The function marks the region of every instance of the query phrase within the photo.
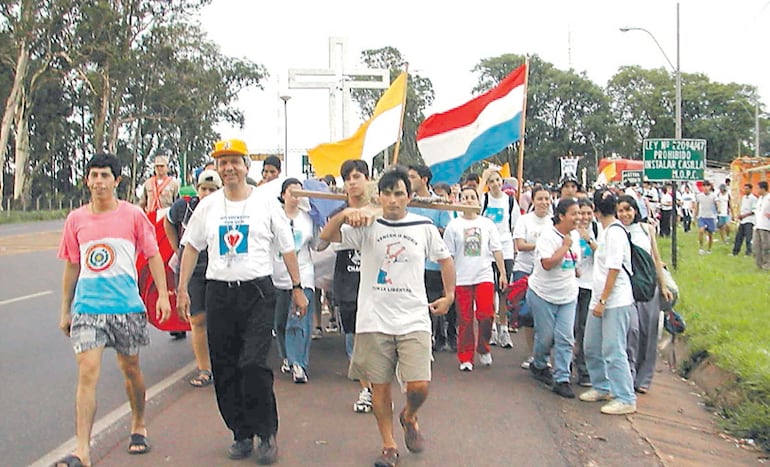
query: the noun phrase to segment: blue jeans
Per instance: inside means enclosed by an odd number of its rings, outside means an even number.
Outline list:
[[[286,349],[285,338],[287,321],[291,299],[291,290],[275,289],[275,294],[276,298],[275,303],[275,313],[273,329],[274,329],[277,341],[277,347],[279,356],[282,360],[286,358]]]
[[[601,392],[611,392],[619,402],[629,404],[636,403],[636,398],[626,348],[629,323],[636,310],[633,304],[627,306],[605,309],[602,318],[594,316],[590,309],[587,319],[584,340],[584,348],[586,364],[593,388]]]
[[[298,317],[293,311],[293,301],[290,301],[289,306],[286,311],[288,315],[286,323],[285,337],[286,355],[290,365],[296,363],[306,370],[308,370],[312,328],[313,324],[314,289],[310,288],[304,288],[303,291],[308,300],[308,306],[307,311],[302,317]]]
[[[577,298],[565,304],[552,304],[539,296],[530,288],[525,296],[532,312],[535,324],[534,361],[535,368],[546,368],[552,347],[554,351],[554,367],[553,376],[555,383],[570,382],[570,367],[573,355],[572,351],[574,343],[574,326]]]

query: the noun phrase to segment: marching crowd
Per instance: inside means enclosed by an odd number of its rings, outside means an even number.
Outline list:
[[[283,372],[299,385],[311,382],[310,350],[312,339],[323,336],[321,310],[327,303],[331,314],[329,330],[342,329],[351,378],[358,385],[353,412],[374,413],[383,444],[375,466],[395,466],[400,454],[394,437],[391,386],[394,376],[407,395],[398,417],[408,451],[419,452],[425,448],[416,413],[428,396],[433,351],[455,352],[460,372],[494,364],[489,345],[511,348],[511,332],[524,332],[530,357],[520,365],[561,397],[574,398],[573,385],[589,388],[578,396],[582,402],[602,402],[602,414],[635,413],[637,395],[652,390],[660,312],[674,306],[676,290],[660,258],[656,237],[669,235],[673,213],[681,217],[687,231],[693,217],[709,243],[701,248],[707,253],[723,212],[718,196],[707,189],[696,195],[685,185],[674,206],[669,187],[600,188],[585,193],[575,178],[565,178],[557,188],[505,179],[493,167],[451,186],[431,183],[432,173],[425,165],[390,169],[373,182],[367,163],[350,159],[340,166],[346,201],[321,219],[312,215],[307,198],[295,196],[304,183],[294,178],[280,179],[280,159],[265,160],[262,181],[247,178],[251,160],[242,140],[217,141],[210,164],[197,175],[197,194],[174,200],[179,189],[168,175],[168,159],[155,158],[156,174],[145,183],[140,206],[148,212],[168,208],[162,223],[175,254],[170,263],[176,273],[176,312],[191,325],[192,345],[199,371],[189,383],[197,387],[214,386],[219,410],[234,439],[226,454],[232,459],[247,458],[256,448],[258,464],[271,464],[277,460],[278,413],[268,355],[275,340]],[[126,379],[133,416],[129,452],[138,455],[151,450],[144,421],[144,387],[138,362],[139,347],[147,344],[146,318],[137,293],[133,258],[139,253],[147,256],[159,295],[155,312],[162,322],[172,313],[163,268],[152,226],[140,209],[117,199],[113,192],[120,179],[120,165],[114,155],[98,154],[86,166],[91,202],[68,216],[59,255],[66,262],[60,327],[72,340],[80,372],[76,404],[78,449],[55,465],[90,465],[89,441],[95,410],[95,388],[104,347],[115,347]],[[756,258],[767,258],[770,202],[766,184],[759,183],[761,199],[742,202],[738,221],[748,223],[756,208],[755,227],[738,230],[735,254],[741,237],[751,252],[752,229]],[[632,259],[636,254],[649,256],[652,271],[644,277]],[[320,261],[333,262],[332,279],[319,287]],[[437,199],[442,206],[408,207],[414,197]],[[368,187],[375,182],[379,193],[374,203]],[[334,177],[324,177],[326,185],[335,183]]]

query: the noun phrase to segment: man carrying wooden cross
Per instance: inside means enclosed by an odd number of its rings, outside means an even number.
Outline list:
[[[417,411],[426,399],[431,375],[431,321],[426,309],[437,315],[445,314],[454,300],[455,276],[454,263],[438,231],[429,219],[406,211],[412,190],[407,173],[399,168],[384,173],[378,183],[382,215],[375,217],[369,209],[347,208],[329,220],[321,235],[322,240],[337,242],[361,252],[361,261],[355,343],[348,377],[371,381],[373,390],[373,407],[383,443],[381,455],[375,461],[375,466],[392,467],[398,463],[399,453],[393,434],[391,384],[398,368],[398,381],[406,386],[407,401],[398,418],[404,430],[406,447],[412,452],[421,452],[424,448],[424,440],[417,422]],[[427,301],[423,277],[425,259],[439,262],[444,286],[444,295],[431,303]]]

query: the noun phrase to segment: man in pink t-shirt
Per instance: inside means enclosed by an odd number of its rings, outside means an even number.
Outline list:
[[[141,209],[116,198],[115,191],[120,181],[120,164],[116,156],[109,154],[96,154],[86,165],[86,182],[91,194],[90,203],[70,213],[66,221],[58,255],[65,263],[63,278],[63,292],[59,327],[71,340],[76,356],[79,374],[76,401],[76,429],[77,447],[75,452],[58,461],[55,465],[91,465],[89,444],[96,408],[96,388],[103,354],[106,347],[115,347],[119,365],[124,375],[132,415],[129,454],[143,454],[150,450],[144,418],[145,388],[139,362],[139,348],[149,343],[146,310],[138,291],[135,258],[140,253],[147,257],[151,274],[159,292],[155,313],[161,322],[167,321],[171,313],[163,262],[159,253],[153,227]]]

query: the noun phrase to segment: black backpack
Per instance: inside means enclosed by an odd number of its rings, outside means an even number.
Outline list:
[[[623,264],[623,269],[629,276],[632,287],[634,299],[641,302],[648,302],[654,297],[658,279],[655,265],[653,257],[646,251],[632,242],[630,233],[624,229],[630,246],[631,256],[631,260],[633,275]]]
[[[509,201],[509,229],[511,229],[510,224],[510,219],[513,218],[512,214],[515,204],[515,199],[513,196],[507,195]],[[482,217],[485,213],[488,205],[489,199],[489,194],[487,191],[484,195],[483,203],[481,213]]]

